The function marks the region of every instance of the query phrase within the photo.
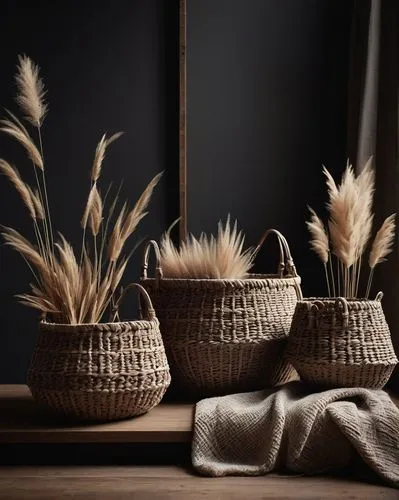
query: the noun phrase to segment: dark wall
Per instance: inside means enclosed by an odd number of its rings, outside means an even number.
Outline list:
[[[318,209],[326,199],[320,164],[340,172],[345,164],[347,53],[351,2],[327,0],[188,0],[188,224],[191,231],[213,231],[219,218],[236,217],[248,236],[248,243],[253,245],[266,227],[278,227],[288,238],[307,293],[324,293],[322,277],[317,260],[309,250],[305,226],[306,202]],[[15,110],[13,79],[17,55],[25,52],[41,66],[49,92],[50,111],[44,126],[44,142],[51,207],[55,224],[75,245],[80,243],[79,221],[88,190],[88,173],[96,143],[103,132],[125,131],[126,135],[111,147],[104,167],[103,187],[124,179],[123,194],[133,202],[151,177],[160,170],[165,170],[165,175],[153,198],[149,215],[138,231],[137,237],[157,237],[178,215],[178,65],[178,0],[118,0],[114,2],[44,1],[11,0],[0,3],[0,104]],[[13,295],[27,290],[29,275],[20,257],[7,248],[0,246],[0,312],[2,320],[0,359],[0,383],[23,383],[35,339],[37,314],[17,304]],[[12,226],[29,235],[29,221],[21,203],[4,178],[0,178],[0,223]],[[0,156],[15,162],[28,180],[31,172],[19,148],[0,136]],[[267,271],[276,265],[275,249],[271,243],[258,260],[259,270]],[[126,281],[138,279],[140,251],[127,272]]]
[[[307,203],[322,214],[326,197],[322,164],[340,175],[346,165],[346,128],[349,39],[352,2],[332,0],[200,0],[187,0],[187,71],[188,229],[195,233],[215,230],[218,220],[230,214],[246,232],[248,245],[256,244],[265,228],[275,227],[281,230],[288,240],[302,280],[305,295],[325,294],[323,273],[319,261],[309,249],[305,220],[308,216]],[[277,263],[275,245],[271,241],[257,259],[257,269],[261,272],[273,272]]]
[[[138,229],[132,245],[143,237],[157,237],[178,215],[178,134],[178,60],[178,1],[167,2],[154,0],[119,0],[112,2],[76,1],[41,1],[3,0],[0,4],[0,105],[15,110],[13,77],[18,54],[25,53],[40,65],[48,91],[49,113],[43,127],[44,145],[49,195],[54,226],[76,245],[80,244],[81,233],[79,223],[89,188],[89,172],[96,143],[104,132],[124,131],[125,135],[110,147],[104,166],[102,185],[104,192],[111,180],[116,188],[123,178],[122,196],[133,203],[151,178],[158,172],[164,170],[164,175],[150,205],[150,213]],[[0,383],[23,383],[35,340],[37,313],[16,303],[12,295],[27,291],[30,276],[21,258],[8,248],[0,246],[0,315],[1,319]],[[0,223],[14,227],[31,237],[30,222],[23,206],[5,178],[0,178]],[[30,164],[25,160],[20,148],[1,135],[0,140],[0,156],[16,164],[26,180],[32,180]],[[127,273],[125,282],[136,280],[139,273],[140,248]],[[135,308],[127,306],[125,314],[129,316]]]

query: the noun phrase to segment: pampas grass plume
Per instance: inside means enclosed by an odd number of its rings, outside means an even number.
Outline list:
[[[395,235],[395,220],[396,214],[393,214],[387,217],[376,234],[371,249],[369,257],[369,266],[373,269],[377,265],[385,261],[388,254],[391,253]]]
[[[164,276],[168,278],[185,279],[244,279],[248,274],[253,264],[253,254],[252,249],[243,250],[244,236],[242,232],[237,230],[237,221],[232,226],[229,216],[224,226],[221,220],[218,225],[218,232],[216,237],[212,235],[208,236],[203,232],[198,239],[190,233],[186,241],[182,242],[178,250],[170,238],[170,230],[163,235],[160,242],[161,264]]]
[[[18,89],[18,94],[16,99],[21,109],[25,114],[26,119],[31,122],[34,126],[40,127],[47,112],[47,105],[44,100],[46,92],[42,81],[39,75],[39,67],[33,63],[31,59],[25,55],[21,55],[19,58],[16,77],[16,82]]]
[[[4,160],[0,158],[0,170],[10,181],[14,186],[16,190],[19,194],[24,203],[28,210],[32,219],[36,219],[36,212],[34,202],[33,202],[30,188],[23,182],[17,169]]]
[[[310,221],[306,222],[309,231],[311,235],[311,246],[314,251],[319,257],[323,264],[327,264],[329,257],[329,240],[327,232],[325,227],[322,221],[311,207],[308,208],[311,214],[311,218]]]
[[[6,119],[0,121],[1,126],[0,131],[7,134],[17,140],[25,149],[28,155],[36,167],[37,167],[41,170],[44,170],[44,166],[42,157],[40,153],[29,134],[27,130],[19,123],[15,123],[10,120],[4,120]]]
[[[123,132],[119,132],[114,134],[109,138],[107,140],[106,134],[104,134],[97,145],[91,172],[91,179],[94,183],[99,179],[101,172],[102,164],[104,160],[107,147],[123,135]]]

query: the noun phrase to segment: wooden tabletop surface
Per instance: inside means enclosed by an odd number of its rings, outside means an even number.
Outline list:
[[[194,411],[194,404],[166,403],[161,404],[146,414],[131,419],[115,422],[95,424],[76,424],[57,417],[38,406],[32,397],[26,385],[0,385],[0,443],[61,443],[65,442],[86,443],[128,443],[151,442],[163,443],[170,442],[187,442],[191,441]]]
[[[26,385],[0,385],[0,443],[137,443],[189,443],[192,437],[192,433],[195,405],[170,402],[162,403],[144,415],[125,420],[107,423],[85,424],[67,421],[40,407],[33,399]],[[399,398],[391,394],[392,399],[399,407]]]

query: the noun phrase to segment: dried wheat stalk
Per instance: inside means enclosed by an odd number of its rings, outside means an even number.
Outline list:
[[[159,181],[161,173],[155,176],[145,189],[133,208],[129,211],[125,202],[108,238],[108,226],[112,221],[112,216],[117,204],[119,192],[109,207],[101,197],[98,184],[107,147],[122,134],[118,133],[108,138],[104,135],[97,146],[91,170],[91,186],[82,219],[83,237],[80,262],[76,257],[74,250],[62,234],[58,233],[58,239],[54,241],[46,187],[43,148],[40,128],[47,111],[47,105],[44,101],[45,92],[43,83],[39,76],[39,68],[25,55],[19,59],[17,75],[18,93],[17,100],[26,118],[38,131],[39,149],[21,121],[8,111],[9,118],[1,121],[0,131],[16,139],[21,143],[34,165],[37,187],[33,188],[24,182],[16,168],[0,158],[0,171],[7,176],[20,195],[33,221],[37,241],[35,245],[11,227],[3,227],[1,233],[7,243],[23,257],[31,270],[35,282],[30,285],[30,293],[16,295],[21,303],[38,310],[55,322],[72,324],[85,323],[97,323],[103,320],[126,270],[132,251],[127,255],[122,254],[127,242],[146,213],[153,191]],[[90,229],[92,241],[86,239],[86,226]],[[103,251],[104,247],[110,248],[107,256]],[[37,168],[42,174],[42,179],[37,174]],[[103,217],[108,208],[108,216]],[[98,242],[101,248],[97,252]]]

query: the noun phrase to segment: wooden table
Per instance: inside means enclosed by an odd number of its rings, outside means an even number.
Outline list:
[[[78,425],[68,422],[42,410],[33,400],[27,386],[21,385],[0,385],[0,443],[144,443],[165,443],[169,442],[176,443],[184,442],[189,443],[191,439],[194,408],[194,404],[177,404],[173,403],[160,405],[147,414],[128,420],[92,425]]]
[[[355,500],[376,499],[399,499],[399,491],[382,486],[365,484],[348,479],[325,477],[298,477],[272,474],[260,477],[242,477],[208,478],[196,476],[189,466],[189,454],[187,463],[179,466],[174,464],[164,465],[113,465],[113,458],[105,465],[24,465],[0,467],[0,500],[11,500],[32,499],[40,500],[69,498],[87,500],[162,499],[185,500],[210,498],[240,500],[279,498],[290,499],[351,499]],[[40,409],[32,399],[26,386],[16,385],[0,385],[0,453],[7,454],[11,447],[23,446],[35,451],[41,447],[58,446],[58,454],[66,447],[86,447],[106,446],[109,450],[114,447],[130,445],[144,447],[186,445],[188,452],[192,434],[194,408],[193,404],[163,403],[146,415],[129,420],[96,425],[73,425]],[[53,463],[50,455],[49,464]]]

